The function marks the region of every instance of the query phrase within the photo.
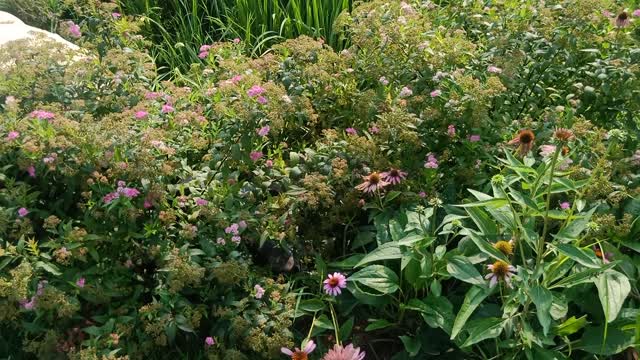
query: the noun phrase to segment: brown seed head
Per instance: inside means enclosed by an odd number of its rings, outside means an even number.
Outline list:
[[[573,139],[574,138],[574,134],[573,133],[570,129],[562,128],[557,128],[554,133],[554,135],[555,139],[561,142],[567,142]]]

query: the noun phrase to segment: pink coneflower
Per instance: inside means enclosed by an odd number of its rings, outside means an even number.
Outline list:
[[[356,129],[355,129],[351,127],[345,129],[345,132],[350,135],[356,135],[358,134]]]
[[[380,174],[383,180],[393,185],[398,184],[407,177],[407,173],[397,169],[392,169],[387,172],[384,172]]]
[[[259,96],[265,92],[266,90],[262,87],[258,85],[254,85],[247,91],[247,95],[251,97],[255,97]]]
[[[434,90],[430,92],[430,96],[433,98],[438,97],[442,94],[441,90],[437,89],[435,90]]]
[[[504,280],[507,286],[511,287],[511,277],[515,274],[516,270],[513,266],[508,264],[504,261],[499,260],[486,267],[492,272],[485,276],[485,278],[490,280],[490,287],[494,287],[499,280]]]
[[[28,173],[30,177],[35,178],[36,176],[36,170],[34,166],[32,165],[30,165],[27,169],[27,173]]]
[[[520,131],[512,140],[507,143],[510,145],[519,145],[518,149],[519,153],[523,156],[527,154],[532,148],[534,143],[535,138],[535,134],[530,130],[526,129]]]
[[[56,116],[53,113],[42,110],[36,110],[32,112],[31,111],[30,115],[41,120],[49,120],[54,118]]]
[[[255,298],[257,299],[261,299],[265,293],[265,290],[258,284],[257,283],[254,287],[255,293]]]
[[[472,142],[479,142],[481,138],[480,139],[480,135],[470,135],[469,137],[469,141]]]
[[[403,98],[411,96],[413,93],[413,91],[408,87],[403,87],[400,92],[399,95],[399,97]]]
[[[563,202],[560,204],[560,208],[563,210],[566,210],[570,208],[571,206],[572,205],[568,202]]]
[[[86,281],[84,277],[82,277],[76,281],[76,285],[81,288],[84,288]]]
[[[15,131],[10,131],[6,137],[7,142],[8,141],[11,141],[19,137],[19,132]]]
[[[355,189],[362,191],[366,193],[372,193],[378,190],[382,189],[390,183],[383,180],[380,174],[373,172],[367,176],[363,176],[363,183],[355,187]]]
[[[377,134],[381,131],[380,130],[377,126],[373,126],[369,128],[369,132],[372,134]]]
[[[18,210],[18,214],[20,217],[24,217],[29,214],[29,211],[25,208],[23,207]]]
[[[294,351],[287,348],[282,347],[281,352],[291,357],[292,360],[308,360],[308,355],[315,350],[316,345],[313,340],[309,340],[306,345],[302,350],[296,347]]]
[[[149,113],[146,111],[140,110],[135,112],[135,118],[138,119],[142,119],[148,116]]]
[[[623,11],[616,17],[615,22],[616,27],[621,28],[627,27],[630,23],[630,20],[628,15],[626,11]]]
[[[259,160],[259,159],[263,157],[263,153],[259,151],[252,151],[249,156],[251,160],[255,162]]]
[[[111,16],[115,19],[117,19],[121,17],[121,14],[118,12],[112,12]]]
[[[427,159],[424,165],[425,168],[435,169],[438,168],[438,163],[437,159],[433,153],[428,153],[427,155]]]
[[[258,103],[263,105],[267,103],[268,101],[266,97],[262,96],[258,96],[258,98],[256,100]]]
[[[175,110],[173,106],[169,104],[164,104],[162,107],[161,111],[162,113],[166,113],[173,112]]]
[[[324,286],[323,287],[326,293],[332,296],[336,296],[341,294],[341,289],[346,288],[347,279],[344,275],[338,272],[334,272],[333,274],[328,274],[328,278],[323,282]]]
[[[199,206],[204,206],[208,205],[209,202],[207,200],[200,198],[196,198],[195,200],[195,204]]]
[[[498,67],[491,65],[487,67],[487,70],[488,72],[498,74],[502,73],[502,69]]]
[[[266,136],[269,134],[270,130],[270,126],[269,125],[265,125],[267,126],[261,127],[261,128],[257,130],[258,135],[262,137]]]
[[[69,32],[73,37],[77,38],[81,37],[82,34],[80,30],[80,26],[76,24],[72,21],[68,21],[67,23]]]
[[[456,129],[454,125],[453,124],[449,124],[451,125],[448,125],[447,132],[449,137],[455,137],[456,133]]]
[[[552,156],[555,152],[556,150],[556,146],[554,145],[543,145],[540,147],[540,151],[539,154],[543,157],[548,157]]]
[[[209,336],[205,338],[204,343],[205,341],[205,346],[208,347],[213,346],[215,343],[214,338],[210,336]]]
[[[363,360],[366,354],[364,351],[360,352],[360,348],[356,348],[351,344],[344,347],[337,344],[335,344],[333,348],[328,351],[323,358],[323,360]]]
[[[387,77],[383,76],[379,78],[380,85],[381,83],[383,86],[387,86],[389,83],[389,81],[385,78]]]

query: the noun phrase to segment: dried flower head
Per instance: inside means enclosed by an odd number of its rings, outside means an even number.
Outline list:
[[[557,128],[554,133],[554,137],[557,141],[562,142],[566,142],[570,141],[574,138],[574,134],[573,133],[570,129],[562,128]]]
[[[626,11],[621,11],[623,12],[619,13],[615,20],[615,23],[616,27],[621,28],[627,27],[630,23],[630,20],[628,15]]]
[[[518,151],[521,155],[525,155],[532,149],[535,139],[535,135],[532,131],[528,129],[524,129],[519,132],[517,136],[512,139],[508,144],[513,145],[518,145]]]

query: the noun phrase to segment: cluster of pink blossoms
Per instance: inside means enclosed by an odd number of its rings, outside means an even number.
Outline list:
[[[29,114],[31,115],[29,116],[42,120],[49,120],[54,118],[56,116],[53,113],[42,110],[35,110]]]
[[[116,191],[108,194],[103,197],[103,201],[105,204],[109,204],[121,196],[124,196],[128,198],[134,198],[140,195],[140,191],[135,188],[128,187],[124,186],[127,184],[123,181],[118,181],[118,187]]]
[[[209,50],[211,49],[211,45],[205,45],[207,44],[200,46],[198,57],[201,59],[205,59],[209,54]]]
[[[367,354],[363,351],[361,351],[359,347],[355,347],[351,344],[344,346],[340,344],[335,344],[333,348],[328,351],[322,358],[322,360],[363,360]],[[292,350],[287,348],[282,347],[281,352],[289,357],[293,360],[307,360],[310,354],[316,349],[316,345],[313,340],[309,340],[302,349],[296,348]]]
[[[262,87],[258,85],[254,85],[248,90],[247,91],[247,95],[251,97],[257,97],[256,101],[261,104],[265,104],[268,102],[267,101],[266,97],[262,96],[262,95],[266,90]]]
[[[429,168],[434,169],[438,168],[438,163],[437,159],[433,153],[428,153],[427,155],[427,159],[424,165],[425,168]]]

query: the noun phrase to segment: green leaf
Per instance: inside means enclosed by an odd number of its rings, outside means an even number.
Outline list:
[[[574,220],[566,226],[559,231],[554,237],[561,242],[566,243],[576,240],[580,233],[585,230],[589,222],[592,215],[595,211],[597,207],[595,207],[582,217]]]
[[[58,276],[62,274],[56,266],[52,264],[39,261],[35,263],[36,268],[40,268],[54,275]]]
[[[366,255],[363,259],[358,262],[355,267],[359,267],[369,263],[386,260],[399,259],[403,256],[400,249],[398,243],[394,242],[389,242],[383,244],[370,253]]]
[[[558,282],[548,288],[551,289],[561,287],[566,287],[568,288],[580,284],[592,281],[598,274],[614,267],[618,262],[613,262],[604,265],[598,269],[590,268],[578,271],[570,275],[563,278]]]
[[[614,327],[608,327],[605,332],[605,329],[604,325],[596,327],[590,327],[586,328],[578,346],[581,349],[587,352],[595,354],[608,356],[620,353],[629,347],[634,345],[634,335],[633,331],[623,331]]]
[[[487,236],[494,236],[498,233],[497,226],[491,219],[486,212],[479,208],[467,208],[466,210],[469,215],[473,221],[478,227],[480,229],[481,233]]]
[[[471,231],[469,235],[472,240],[479,250],[484,253],[495,259],[504,261],[508,263],[506,256],[487,241],[483,239],[477,234]]]
[[[499,336],[503,330],[504,325],[507,320],[500,318],[491,317],[489,318],[483,318],[471,321],[465,327],[465,329],[469,334],[467,338],[461,346],[463,348],[470,346],[484,340],[494,338]]]
[[[300,302],[299,307],[299,309],[304,311],[311,312],[317,312],[323,310],[325,307],[324,302],[318,299],[307,299],[309,300],[304,300]]]
[[[530,293],[531,298],[536,307],[536,314],[539,321],[543,328],[543,332],[545,336],[547,335],[551,324],[551,318],[550,311],[551,309],[553,296],[551,292],[545,288],[539,285],[537,285],[531,288]]]
[[[397,291],[399,287],[398,282],[399,282],[398,275],[390,269],[381,265],[370,265],[350,276],[348,280],[366,286],[379,292],[382,294],[391,294]]]
[[[447,264],[447,270],[450,275],[462,281],[475,285],[481,286],[486,285],[486,282],[478,271],[472,263],[463,256],[456,255],[450,258]]]
[[[577,319],[573,316],[561,324],[554,328],[554,333],[559,336],[567,336],[573,334],[577,332],[589,323],[586,318],[588,316],[584,315]]]
[[[462,305],[454,321],[451,333],[451,340],[455,339],[469,318],[476,309],[484,300],[490,293],[491,289],[487,288],[483,288],[474,286],[468,290]]]
[[[417,355],[420,350],[421,346],[422,345],[420,340],[416,338],[407,336],[400,336],[400,338],[404,345],[405,349],[411,358]]]
[[[365,328],[365,331],[372,331],[385,328],[394,325],[388,321],[384,319],[380,319],[372,321],[371,321],[371,319],[369,320],[371,323]]]
[[[587,267],[592,268],[600,268],[602,265],[602,261],[599,261],[595,256],[593,252],[586,251],[569,244],[557,244],[556,247],[559,251],[559,252],[575,261],[580,264]]]
[[[342,342],[344,342],[348,340],[351,335],[354,323],[354,317],[352,316],[340,327],[339,332],[340,337]]]
[[[523,207],[527,207],[537,212],[539,208],[537,204],[529,197],[521,193],[514,189],[510,188],[509,189],[509,193],[514,200]]]
[[[479,201],[471,203],[466,204],[456,205],[454,206],[466,208],[479,207],[483,207],[498,208],[509,204],[509,200],[508,199],[500,198],[491,198],[491,199]]]
[[[423,301],[416,299],[411,299],[404,307],[407,309],[414,310],[420,312],[423,318],[428,325],[433,328],[441,328],[447,333],[451,332],[453,321],[453,306],[445,297],[437,296],[431,294]]]
[[[607,322],[609,323],[616,319],[625,300],[631,290],[628,278],[623,274],[613,270],[610,270],[600,275],[594,282],[598,290],[598,294]]]

